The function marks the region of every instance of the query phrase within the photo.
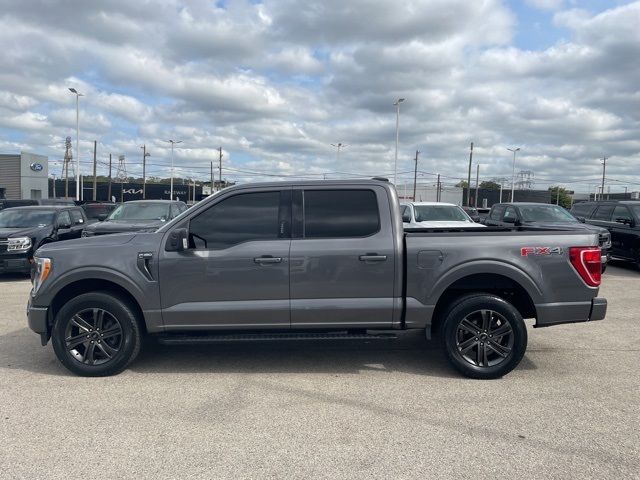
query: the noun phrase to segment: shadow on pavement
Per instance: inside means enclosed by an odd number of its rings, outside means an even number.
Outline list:
[[[396,340],[370,341],[276,342],[205,345],[164,346],[151,340],[146,342],[140,355],[129,368],[132,372],[181,374],[204,373],[319,373],[351,374],[369,371],[397,372],[445,378],[462,378],[448,362],[444,352],[435,341],[427,341],[420,335],[406,335]],[[45,375],[72,376],[57,360],[50,343],[45,347],[40,346],[39,337],[25,328],[20,330],[0,336],[0,369],[17,369]],[[518,368],[520,370],[531,370],[537,367],[525,356]]]
[[[14,273],[0,273],[0,283],[6,282],[25,281],[30,281],[30,275],[28,274]]]

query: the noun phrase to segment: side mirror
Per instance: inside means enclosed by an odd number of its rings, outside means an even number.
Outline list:
[[[99,214],[97,218],[99,219],[97,220],[101,222],[104,221],[108,216],[108,214],[102,213],[103,214]]]
[[[503,220],[504,223],[508,223],[516,225],[515,224],[517,223],[517,219],[514,217],[504,217]]]
[[[176,228],[169,233],[165,246],[165,251],[175,251],[177,252],[182,251],[188,248],[188,234],[186,228]]]
[[[402,215],[402,219],[403,223],[410,223],[411,221],[411,217],[410,213],[406,213]]]

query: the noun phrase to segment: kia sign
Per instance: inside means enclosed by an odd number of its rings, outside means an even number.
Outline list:
[[[37,172],[42,171],[44,167],[43,166],[42,164],[35,162],[30,164],[30,169],[33,171]]]

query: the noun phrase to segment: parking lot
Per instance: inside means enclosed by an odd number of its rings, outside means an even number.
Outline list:
[[[181,478],[489,478],[638,478],[640,467],[640,322],[640,271],[615,263],[605,274],[600,294],[610,301],[607,320],[529,331],[529,349],[520,366],[505,378],[494,381],[469,380],[456,375],[439,349],[417,337],[386,343],[283,344],[188,347],[149,346],[129,370],[115,377],[93,379],[74,377],[55,360],[51,346],[40,347],[39,338],[26,327],[25,306],[31,283],[20,276],[0,277],[0,475],[1,479],[82,476]]]

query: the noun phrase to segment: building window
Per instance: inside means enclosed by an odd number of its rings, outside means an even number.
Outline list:
[[[30,198],[33,199],[41,199],[42,197],[42,191],[37,189],[31,189]]]

